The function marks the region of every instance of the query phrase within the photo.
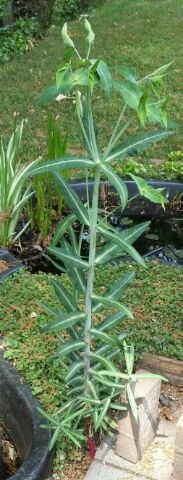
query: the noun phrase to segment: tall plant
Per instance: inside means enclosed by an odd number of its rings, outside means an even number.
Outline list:
[[[130,255],[138,264],[145,266],[144,260],[134,248],[133,243],[148,228],[149,222],[144,222],[121,232],[115,230],[99,210],[99,190],[101,176],[105,177],[119,194],[122,211],[128,203],[128,191],[124,182],[116,173],[112,164],[142,152],[149,146],[171,134],[167,129],[168,120],[165,110],[167,98],[160,98],[163,82],[168,66],[161,67],[139,81],[133,68],[120,67],[119,71],[124,80],[113,80],[108,64],[99,58],[91,59],[90,54],[95,37],[89,22],[85,19],[86,39],[86,53],[83,59],[67,31],[67,23],[62,30],[62,36],[66,48],[62,64],[56,74],[56,84],[44,91],[39,102],[46,102],[58,94],[74,90],[76,94],[76,113],[83,136],[86,152],[85,156],[70,155],[63,158],[40,164],[37,169],[31,168],[28,174],[38,174],[42,172],[51,172],[72,212],[59,224],[48,250],[51,256],[62,262],[61,269],[69,274],[72,284],[72,292],[65,288],[60,281],[53,279],[52,285],[64,309],[49,311],[55,319],[44,328],[45,332],[59,332],[60,345],[56,354],[65,371],[65,381],[68,393],[68,400],[54,416],[48,418],[54,431],[51,448],[59,436],[65,436],[79,446],[84,438],[83,418],[86,420],[86,429],[91,456],[95,453],[91,433],[101,428],[107,429],[108,425],[115,426],[108,413],[109,409],[123,410],[126,406],[119,404],[118,399],[121,392],[125,393],[136,419],[137,411],[133,391],[133,384],[138,377],[133,371],[133,347],[124,343],[125,333],[119,334],[117,327],[128,318],[134,319],[131,309],[120,301],[122,294],[134,279],[134,274],[130,273],[112,285],[101,295],[95,294],[95,268],[124,254]],[[120,92],[122,97],[122,109],[105,152],[100,149],[93,113],[92,98],[95,85],[101,87],[109,98],[114,87]],[[77,169],[92,172],[94,179],[92,201],[84,205],[76,193],[59,172],[64,169]],[[144,127],[146,120],[159,123],[166,128],[150,132],[143,132],[137,135],[126,137],[129,124],[128,114],[131,110],[136,114]],[[143,180],[133,175],[140,194],[155,202],[159,202],[163,207],[166,201],[160,189],[155,190]],[[82,258],[81,251],[84,226],[88,227],[90,238],[88,260]],[[126,362],[126,372],[122,373],[117,366],[115,359],[124,348]],[[102,234],[106,241],[105,245],[97,249],[97,232]],[[99,316],[95,324],[96,317],[108,309],[115,309],[115,313],[109,314],[101,321]],[[80,224],[80,238],[76,237],[73,224],[77,220]]]

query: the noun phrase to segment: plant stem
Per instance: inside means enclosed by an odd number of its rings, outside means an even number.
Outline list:
[[[100,166],[97,166],[96,169],[93,192],[92,206],[91,221],[90,240],[89,261],[88,279],[87,282],[86,301],[85,305],[86,309],[86,319],[84,337],[85,344],[84,359],[85,364],[84,377],[85,396],[87,397],[88,395],[89,367],[90,369],[90,354],[91,342],[90,331],[92,323],[92,312],[91,297],[93,292],[94,276],[95,257],[96,251],[96,244],[97,224],[98,202],[99,193],[100,175]]]
[[[111,137],[105,153],[104,158],[107,158],[108,154],[110,153],[111,149],[113,146],[115,142],[115,138],[121,122],[123,118],[127,105],[125,104],[120,114],[115,127]]]

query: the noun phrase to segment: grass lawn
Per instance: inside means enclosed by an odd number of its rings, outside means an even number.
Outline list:
[[[8,347],[5,356],[13,361],[31,385],[33,394],[38,396],[48,411],[52,411],[63,402],[65,395],[62,378],[62,368],[53,357],[58,341],[54,334],[41,334],[41,327],[51,320],[50,316],[44,312],[41,306],[42,301],[53,307],[58,306],[56,297],[49,283],[51,276],[41,273],[33,275],[23,270],[4,282],[0,291],[0,317],[1,333],[6,336],[6,343]],[[96,291],[103,291],[103,285],[108,286],[131,269],[136,270],[136,279],[132,287],[127,290],[123,298],[124,304],[132,307],[134,314],[134,320],[127,319],[120,327],[120,331],[126,331],[128,340],[134,341],[137,357],[143,351],[152,352],[183,360],[182,344],[183,340],[182,327],[182,288],[183,274],[182,270],[174,267],[168,267],[158,263],[149,263],[146,270],[134,265],[122,265],[117,268],[109,266],[97,269],[96,286]],[[86,456],[81,452],[68,450],[66,464],[62,453],[63,445],[58,445],[58,449],[55,462],[53,478],[57,480],[71,480],[73,472],[73,461],[76,462],[74,471],[78,478],[84,478],[80,473],[80,465],[87,468]],[[68,286],[68,277],[62,276],[62,281]]]
[[[109,0],[91,12],[90,19],[96,34],[96,45],[94,55],[100,55],[108,61],[112,68],[116,65],[130,65],[136,67],[140,76],[149,73],[154,69],[163,64],[173,62],[167,82],[171,97],[170,108],[171,115],[181,124],[183,119],[183,88],[182,84],[183,58],[181,52],[182,36],[183,0],[120,0]],[[48,37],[42,41],[30,52],[22,56],[17,56],[11,63],[1,66],[0,86],[1,90],[1,105],[0,128],[1,133],[9,134],[15,122],[15,112],[17,112],[17,120],[26,119],[22,155],[25,161],[29,161],[38,156],[44,154],[46,145],[46,110],[37,106],[36,101],[45,86],[53,82],[55,71],[62,57],[62,44],[60,36],[60,29],[52,27]],[[102,146],[106,143],[106,138],[110,133],[112,125],[119,111],[119,96],[115,94],[112,101],[108,102],[100,92],[95,104]],[[80,145],[80,136],[73,118],[73,106],[66,101],[59,105],[55,102],[48,108],[57,116],[58,122],[68,131],[69,145],[77,149]],[[153,157],[165,158],[169,151],[182,148],[182,137],[181,132],[160,145],[148,151],[148,156]],[[82,24],[78,20],[71,24],[79,46],[81,42],[82,32]]]

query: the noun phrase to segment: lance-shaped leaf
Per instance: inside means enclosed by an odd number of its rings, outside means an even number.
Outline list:
[[[111,162],[115,160],[121,160],[138,154],[142,152],[148,147],[153,144],[159,141],[164,139],[169,136],[173,134],[173,132],[171,131],[163,131],[157,132],[158,131],[155,132],[142,134],[131,137],[126,141],[122,144],[117,146],[110,154],[106,160],[106,162]]]
[[[122,96],[125,103],[125,104],[129,105],[132,109],[136,111],[138,108],[139,102],[142,95],[142,92],[139,86],[135,83],[129,83],[118,80],[115,80],[113,83],[114,88],[120,92]]]
[[[83,350],[83,349],[85,345],[84,341],[78,340],[74,341],[66,341],[62,343],[61,347],[57,350],[56,355],[57,356],[67,356],[69,353],[81,350]]]
[[[60,316],[57,316],[56,320],[53,321],[43,328],[43,332],[56,332],[60,330],[64,330],[69,329],[75,324],[80,322],[84,322],[86,318],[86,314],[83,312],[73,312],[69,314],[63,314],[62,312]],[[62,347],[65,343],[65,341],[62,345]]]
[[[95,427],[96,431],[101,426],[104,419],[108,410],[111,400],[110,396],[109,398],[106,399],[104,403],[103,407],[99,415],[97,423]]]
[[[52,278],[51,283],[59,299],[68,312],[75,311],[76,307],[74,298],[72,296],[68,290],[58,281]]]
[[[145,263],[143,259],[135,249],[129,244],[117,235],[107,230],[103,227],[102,226],[98,226],[99,231],[109,240],[114,243],[119,247],[121,248],[121,253],[125,253],[129,255],[139,264],[143,266],[145,266]]]
[[[76,437],[76,432],[74,432],[63,426],[61,426],[62,432],[63,433],[64,433],[66,437],[70,439],[74,445],[78,448],[81,448],[82,446],[81,441],[80,442],[77,436]],[[81,440],[81,435],[80,434],[80,438]]]
[[[96,328],[101,331],[111,330],[115,327],[121,323],[121,321],[125,319],[126,315],[126,314],[120,311],[119,313],[113,314],[108,317],[102,322],[98,325],[97,324]],[[127,334],[124,334],[124,339],[126,335]]]
[[[73,364],[69,370],[65,379],[67,384],[80,369],[84,366],[84,362],[82,361],[78,361],[80,362],[74,362]]]
[[[38,166],[31,165],[29,169],[27,170],[26,175],[27,176],[45,173],[45,172],[49,172],[53,173],[56,171],[75,169],[75,168],[84,169],[94,168],[95,166],[94,162],[93,161],[86,158],[82,158],[81,156],[77,157],[77,156],[68,155],[60,158],[54,159],[50,161],[44,162],[40,162]]]
[[[76,268],[72,268],[72,267],[67,265],[67,270],[69,274],[71,277],[76,289],[82,293],[85,294],[86,292],[86,281],[82,271],[81,270]]]
[[[133,371],[134,361],[134,345],[132,344],[128,345],[125,340],[123,343],[125,359],[126,364],[126,368],[128,375],[131,375]]]
[[[156,189],[154,188],[150,185],[148,185],[146,181],[140,177],[130,174],[130,175],[135,182],[138,188],[141,195],[147,198],[152,202],[161,204],[164,209],[164,203],[168,203],[167,199],[163,196],[162,191],[164,191],[164,188],[160,188]]]
[[[97,372],[93,369],[90,369],[89,372],[99,383],[113,389],[115,388],[119,393],[124,389],[124,385],[123,385],[119,383],[115,383],[111,381],[106,378],[102,377],[104,376],[99,373],[101,372]]]
[[[131,310],[121,303],[119,302],[103,296],[92,295],[91,297],[93,301],[94,300],[100,302],[105,306],[108,307],[115,308],[122,311],[128,317],[132,319],[134,318],[132,313]]]
[[[76,192],[69,186],[59,174],[55,173],[54,177],[59,188],[60,188],[61,192],[65,199],[68,204],[76,215],[80,222],[83,224],[90,226],[90,224],[87,211]]]
[[[88,268],[88,263],[82,260],[81,257],[74,255],[69,252],[65,249],[62,249],[58,247],[49,247],[48,250],[50,253],[60,260],[66,264],[70,264],[74,267],[84,270],[87,270]]]
[[[102,332],[96,329],[97,328],[92,328],[90,331],[93,338],[95,338],[99,339],[104,343],[106,343],[111,346],[119,346],[120,344],[119,337],[116,335],[111,335],[104,332]]]
[[[122,411],[126,411],[127,409],[127,407],[123,405],[118,404],[111,402],[109,406],[111,409]]]
[[[134,396],[132,389],[130,384],[127,384],[126,392],[128,401],[132,411],[134,417],[136,421],[137,423],[139,419],[138,409]]]
[[[130,228],[127,230],[120,232],[118,232],[118,237],[125,241],[126,242],[131,245],[131,244],[135,242],[139,237],[149,226],[150,222],[144,222],[140,224]],[[99,253],[96,258],[96,264],[100,264],[105,263],[117,257],[121,256],[121,248],[120,248],[116,245],[115,244],[110,242],[106,247],[103,247]]]
[[[135,277],[134,271],[130,273],[123,278],[114,283],[110,288],[110,289],[105,292],[106,297],[112,300],[118,300],[126,289],[133,281]],[[94,313],[98,313],[101,309],[102,307],[102,303],[96,303],[96,305],[92,308],[92,312]]]
[[[59,223],[57,227],[51,242],[51,246],[55,247],[63,235],[67,230],[67,229],[76,219],[76,218],[75,214],[70,214],[63,220]]]
[[[75,232],[71,225],[68,227],[68,231],[71,242],[72,248],[75,254],[78,255],[78,244]]]
[[[96,354],[103,355],[107,353],[110,349],[110,346],[106,344],[105,344],[101,345],[102,346],[96,348],[95,351]],[[119,335],[118,336],[118,340],[119,342],[124,339],[124,333]]]
[[[116,372],[116,367],[114,365],[109,359],[109,358],[104,357],[100,355],[98,355],[94,352],[91,351],[90,354],[91,359],[92,359],[98,362],[103,366],[108,369],[115,370]]]
[[[102,172],[104,173],[112,185],[114,186],[118,193],[120,197],[122,209],[124,210],[128,201],[128,191],[127,187],[125,183],[115,172],[111,167],[105,164],[104,163],[101,167]]]
[[[45,254],[41,255],[48,260],[54,267],[63,273],[67,272],[66,271],[66,269],[64,268],[59,264],[52,259],[52,258]]]

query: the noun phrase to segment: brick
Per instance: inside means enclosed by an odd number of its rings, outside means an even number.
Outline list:
[[[157,426],[158,408],[161,385],[161,381],[158,379],[151,378],[153,379],[142,379],[136,382],[134,394],[138,405],[139,417],[139,424],[135,421],[131,412],[131,411],[123,413],[119,422],[119,434],[117,438],[115,449],[115,453],[131,462],[136,463],[142,458],[143,454],[149,446],[154,438]],[[145,373],[144,371],[140,370],[139,373]]]

